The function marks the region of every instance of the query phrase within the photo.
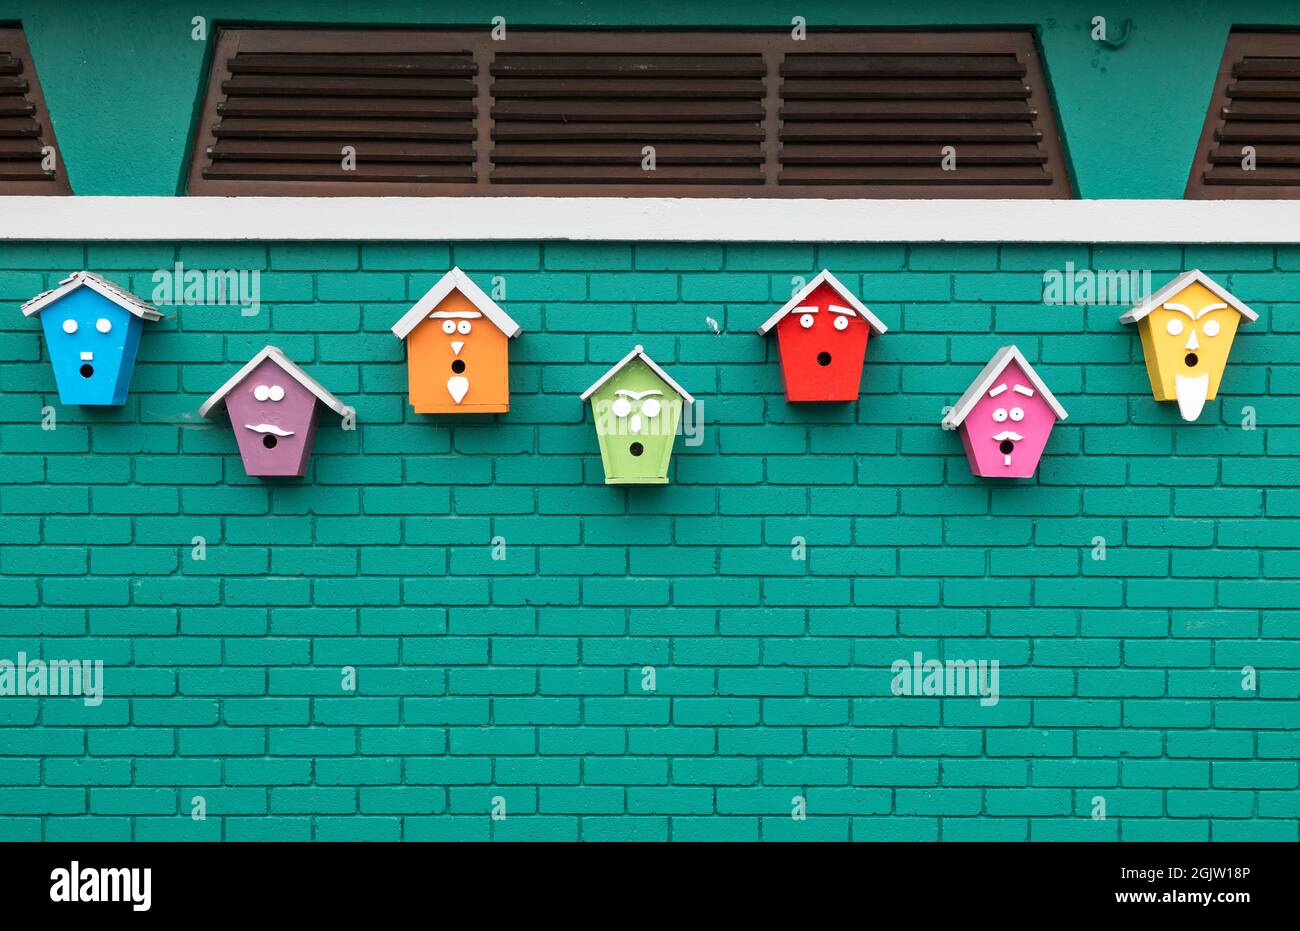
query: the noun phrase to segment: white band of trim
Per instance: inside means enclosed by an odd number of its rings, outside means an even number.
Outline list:
[[[171,197],[26,196],[0,198],[0,241],[407,241],[578,240],[690,242],[821,242],[1148,243],[1300,243],[1296,201],[1058,200],[866,200],[572,197],[568,198],[506,197],[425,198],[281,197]]]

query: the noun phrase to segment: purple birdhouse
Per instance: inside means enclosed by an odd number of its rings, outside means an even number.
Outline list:
[[[352,416],[352,410],[327,390],[274,346],[266,346],[204,403],[199,414],[213,419],[223,406],[229,416],[247,475],[262,477],[302,477],[305,473],[322,405],[345,418]]]

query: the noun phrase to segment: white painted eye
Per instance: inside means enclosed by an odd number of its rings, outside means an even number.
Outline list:
[[[1212,319],[1204,322],[1202,326],[1202,331],[1205,336],[1212,337],[1217,336],[1220,331],[1220,325],[1218,321]]]
[[[77,332],[78,328],[77,320],[69,318],[64,321],[62,327],[65,333],[72,334]]]
[[[1016,407],[1010,408],[1009,415],[1011,420],[1018,422],[1022,420],[1024,416],[1024,412],[1022,408]]]
[[[266,401],[269,396],[269,388],[265,385],[259,385],[254,388],[253,393],[254,398],[259,401]]]
[[[98,332],[105,334],[109,333],[112,328],[112,322],[107,318],[100,317],[96,322],[96,328]]]
[[[846,329],[848,325],[848,317],[837,315],[834,320],[833,324],[835,329],[842,331]]]
[[[641,407],[641,412],[648,418],[654,418],[659,415],[661,408],[661,404],[659,400],[651,398],[644,401]]]
[[[1181,319],[1176,317],[1172,317],[1167,321],[1166,330],[1170,335],[1177,336],[1181,334],[1183,330],[1183,323]]]
[[[617,417],[622,418],[627,416],[631,411],[631,403],[627,398],[619,397],[612,403],[611,408],[612,413]]]
[[[457,325],[457,331],[462,335],[467,335],[471,332],[472,328],[470,321],[466,320],[460,320]]]
[[[450,319],[445,319],[442,324],[442,329],[445,334],[450,335],[456,332],[456,322]]]
[[[812,327],[814,322],[814,317],[810,314],[802,314],[799,321],[802,328],[808,329]]]
[[[285,391],[283,387],[279,385],[271,385],[267,390],[268,399],[274,402],[277,402],[283,399],[285,395]]]
[[[997,408],[992,414],[992,416],[995,421],[1000,423],[1005,421],[1009,415],[1005,408]]]

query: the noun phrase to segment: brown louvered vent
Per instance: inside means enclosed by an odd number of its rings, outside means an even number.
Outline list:
[[[486,31],[407,32],[235,29],[220,34],[191,167],[189,191],[200,194],[558,194],[870,197],[1069,197],[1070,191],[1062,149],[1032,37],[1028,32],[824,33],[796,42],[789,33],[512,31],[498,42]],[[355,153],[355,171],[344,162],[344,146]]]
[[[493,183],[760,185],[764,184],[765,65],[762,54],[608,52],[601,54],[501,52],[492,63]]]
[[[1232,32],[1228,38],[1185,196],[1198,199],[1300,198],[1300,33],[1254,33]]]
[[[782,184],[801,184],[966,186],[971,185],[1026,185],[1063,194],[1060,160],[1049,170],[1039,107],[1029,102],[1033,94],[1023,53],[993,47],[987,52],[788,54],[782,68]],[[947,164],[939,154],[949,146]]]
[[[0,27],[0,195],[67,194],[71,193],[30,53],[21,29]],[[45,164],[53,165],[47,172]]]

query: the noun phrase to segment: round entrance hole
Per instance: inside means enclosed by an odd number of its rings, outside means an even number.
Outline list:
[[[89,364],[83,364],[79,371],[83,378],[89,378],[93,376],[94,370],[93,366]]]
[[[1198,356],[1194,353],[1188,353],[1185,357],[1185,364],[1189,367],[1195,367],[1198,363]]]
[[[822,350],[817,357],[817,361],[820,366],[828,366],[832,360],[831,353]]]
[[[1000,444],[999,448],[1001,453],[1004,455],[1010,455],[1014,448],[1014,443],[1010,440],[1003,440]]]
[[[459,374],[463,372],[466,368],[466,364],[462,359],[457,359],[452,362],[451,368],[454,373]]]
[[[273,449],[277,446],[278,438],[272,434],[265,434],[262,441],[265,448],[269,449]]]
[[[629,447],[629,451],[632,456],[637,457],[641,456],[644,452],[644,446],[639,442],[633,442]]]

